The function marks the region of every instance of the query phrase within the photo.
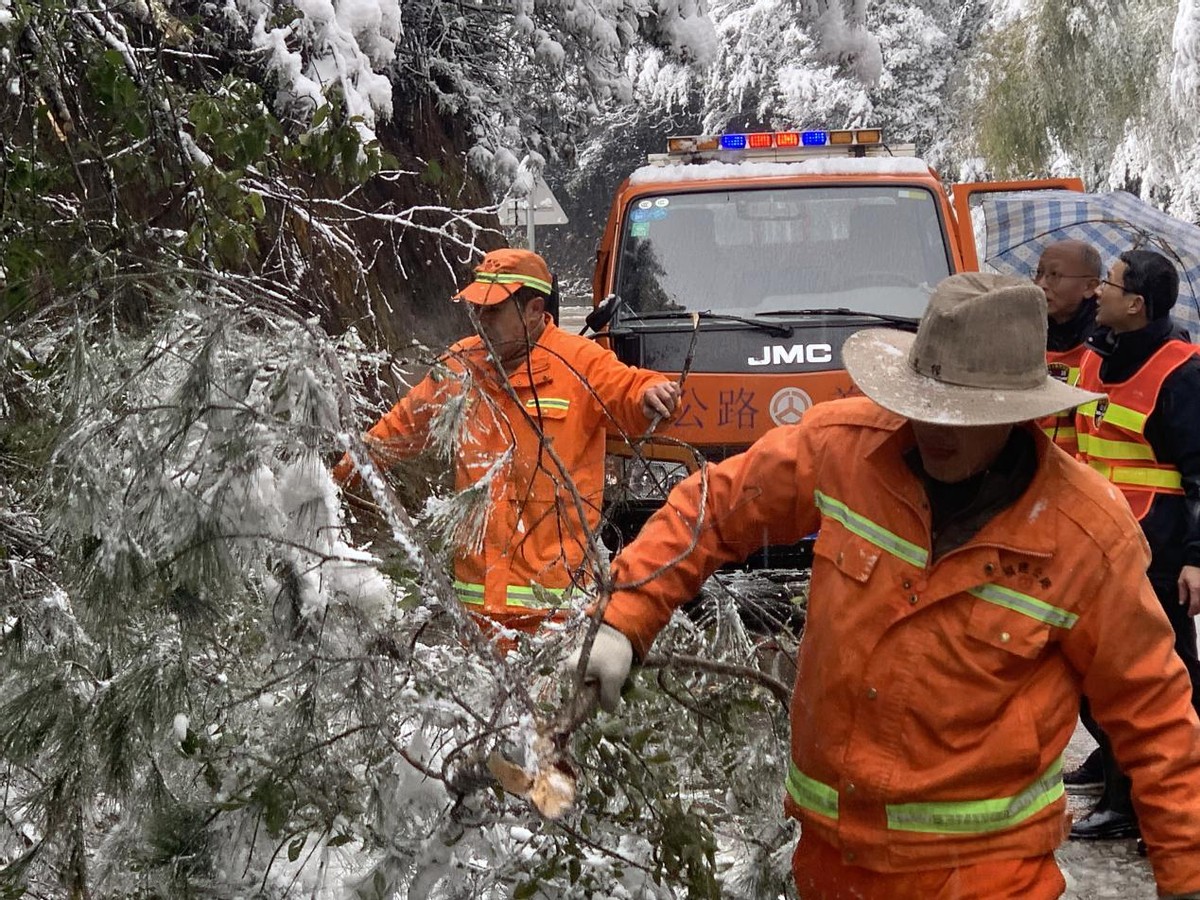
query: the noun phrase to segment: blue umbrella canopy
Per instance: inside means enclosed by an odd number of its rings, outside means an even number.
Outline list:
[[[1066,190],[988,194],[981,201],[986,227],[985,261],[1000,272],[1032,277],[1043,249],[1049,244],[1066,239],[1083,240],[1095,246],[1108,266],[1126,249],[1145,249],[1158,251],[1174,261],[1181,275],[1179,300],[1172,312],[1174,321],[1188,332],[1193,342],[1200,343],[1200,227],[1172,217],[1125,191],[1090,195]]]

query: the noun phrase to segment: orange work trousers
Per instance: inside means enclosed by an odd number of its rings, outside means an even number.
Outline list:
[[[1065,892],[1065,880],[1052,854],[1028,858],[996,860],[958,867],[914,872],[878,872],[845,863],[840,851],[824,841],[812,836],[802,836],[793,856],[793,872],[799,896],[803,900],[1054,900]]]

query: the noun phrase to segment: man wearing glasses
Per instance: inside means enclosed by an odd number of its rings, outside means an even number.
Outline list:
[[[1135,249],[1121,254],[1102,281],[1096,316],[1097,327],[1080,367],[1079,388],[1108,395],[1107,399],[1078,407],[1076,421],[1081,459],[1107,477],[1123,493],[1141,525],[1152,553],[1147,576],[1176,633],[1175,650],[1186,666],[1192,685],[1192,703],[1200,711],[1200,665],[1194,616],[1200,613],[1200,349],[1175,329],[1169,316],[1178,296],[1179,274],[1171,261],[1157,252]],[[1071,838],[1099,839],[1135,836],[1139,830],[1130,799],[1130,783],[1115,763],[1108,742],[1084,707],[1082,719],[1101,747],[1105,790],[1094,812],[1073,827]]]
[[[1086,349],[1085,342],[1095,329],[1095,312],[1098,292],[1104,272],[1100,254],[1091,244],[1077,240],[1064,240],[1048,245],[1042,252],[1033,282],[1042,289],[1046,297],[1048,314],[1047,361],[1049,375],[1072,386],[1078,383],[1079,366]],[[1052,440],[1071,456],[1078,452],[1073,410],[1068,410],[1043,419],[1038,423]]]

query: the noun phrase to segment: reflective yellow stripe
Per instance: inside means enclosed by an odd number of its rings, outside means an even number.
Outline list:
[[[508,585],[506,595],[506,604],[538,609],[554,609],[562,606],[565,589],[559,588],[548,588],[540,586],[536,588]]]
[[[486,273],[476,272],[475,281],[488,283],[507,284],[517,283],[529,286],[543,293],[548,295],[553,291],[550,283],[532,276],[503,273]]]
[[[1063,796],[1062,761],[1060,757],[1046,772],[1024,790],[1011,797],[986,800],[898,804],[886,806],[888,829],[901,831],[948,834],[968,834],[992,832],[1013,826],[1031,817]]]
[[[967,592],[989,603],[1006,608],[1039,621],[1045,622],[1051,625],[1067,629],[1073,628],[1078,619],[1078,615],[1046,603],[1034,597],[994,584],[984,584]]]
[[[1047,426],[1043,428],[1044,433],[1050,438],[1055,440],[1076,439],[1077,435],[1074,427],[1064,424],[1057,424],[1053,426]]]
[[[465,604],[482,606],[484,603],[484,584],[467,583],[455,580],[454,587],[460,601]]]
[[[1139,434],[1143,432],[1148,415],[1126,407],[1115,404],[1110,402],[1102,417],[1103,422],[1120,427]]]
[[[509,585],[506,591],[506,603],[535,609],[557,608],[563,605],[564,588],[528,587]],[[456,580],[453,585],[461,603],[479,606],[484,605],[485,589],[483,584],[461,582]]]
[[[539,397],[525,401],[525,407],[532,410],[543,409],[557,409],[568,410],[570,406],[570,402],[568,399],[556,398]]]
[[[856,534],[904,561],[923,568],[928,557],[926,551],[849,509],[846,505],[816,490],[814,494],[818,509]],[[1078,619],[1077,615],[1049,604],[1035,597],[996,584],[983,584],[967,592],[978,598],[1058,627],[1072,628]]]
[[[1155,489],[1182,491],[1181,473],[1177,470],[1148,468],[1131,466],[1113,466],[1099,460],[1088,460],[1089,465],[1117,485],[1125,485]]]
[[[928,552],[921,547],[906,540],[852,510],[842,502],[819,491],[814,492],[815,505],[821,513],[840,523],[850,531],[904,561],[919,568],[924,568],[928,561]]]
[[[1068,372],[1067,384],[1073,386],[1077,385],[1079,380],[1081,369],[1078,367],[1069,367]]]
[[[1079,436],[1079,443],[1080,451],[1093,457],[1112,460],[1141,460],[1154,461],[1155,457],[1153,451],[1149,445],[1143,442],[1114,440],[1101,438],[1085,432]]]
[[[1062,761],[1061,756],[1047,771],[1025,789],[1014,796],[982,800],[894,804],[885,806],[888,828],[896,831],[951,834],[986,833],[1010,827],[1033,816],[1063,796]],[[838,819],[839,799],[836,789],[805,775],[791,762],[786,782],[786,788],[791,799],[802,809],[832,819]]]
[[[1134,433],[1142,434],[1148,414],[1142,413],[1130,408],[1115,404],[1110,401],[1101,415],[1101,421],[1108,424],[1123,428]],[[1094,420],[1098,401],[1090,401],[1078,407],[1078,412],[1088,418]]]
[[[798,806],[804,809],[832,819],[838,819],[838,796],[835,789],[803,774],[795,765],[791,762],[785,784],[789,795]]]

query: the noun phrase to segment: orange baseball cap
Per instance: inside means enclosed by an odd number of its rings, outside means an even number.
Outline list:
[[[479,305],[496,305],[506,300],[521,287],[528,286],[548,296],[552,290],[552,276],[542,257],[528,250],[509,248],[502,248],[487,253],[479,266],[475,269],[476,279],[451,298],[456,302],[463,300]]]

